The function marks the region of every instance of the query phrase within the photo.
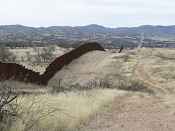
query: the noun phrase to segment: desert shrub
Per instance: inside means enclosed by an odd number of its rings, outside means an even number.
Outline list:
[[[52,87],[48,90],[52,93],[56,93],[63,92],[71,91],[86,90],[97,89],[97,88],[101,89],[114,88],[113,85],[112,81],[110,81],[106,79],[94,79],[90,80],[85,83],[81,84],[83,83],[77,83],[71,84],[71,85],[65,82],[62,79],[58,80],[57,85],[50,86]]]
[[[107,104],[111,102],[115,96],[117,96],[118,91],[109,89],[92,89],[94,90],[82,91],[72,91],[64,93],[52,94],[31,95],[27,95],[18,97],[18,102],[20,106],[18,113],[20,117],[19,118],[13,125],[11,129],[7,131],[78,131],[80,127],[84,126],[92,116],[100,110]]]
[[[16,56],[11,52],[10,52],[8,48],[2,47],[0,47],[0,61],[5,62],[14,62],[16,60]]]
[[[52,53],[56,50],[54,46],[47,46],[49,47],[38,48],[34,47],[36,48],[33,48],[35,53],[36,53],[35,58],[35,62],[38,63],[44,62],[48,62],[52,61],[54,57],[54,53]]]
[[[65,89],[62,83],[62,79],[59,79],[58,82],[57,86],[53,85],[51,88],[51,93],[57,93],[62,92],[66,90],[66,87]]]
[[[13,122],[12,128],[10,128],[10,131],[38,131],[39,129],[40,123],[41,125],[40,121],[42,121],[55,114],[55,112],[59,111],[61,109],[57,108],[47,108],[47,105],[44,104],[41,99],[37,98],[39,97],[39,95],[37,96],[31,96],[33,97],[27,96],[23,96],[19,97],[17,102],[18,104],[18,108],[17,110],[18,116],[16,120],[16,121]],[[27,103],[27,104],[23,101],[26,101],[26,98],[30,99]]]
[[[52,86],[51,91],[51,93],[56,93],[68,91],[79,90],[83,90],[100,89],[117,89],[130,91],[141,92],[154,93],[152,89],[148,88],[143,82],[138,80],[124,77],[120,76],[120,77],[116,79],[115,83],[114,84],[112,79],[111,81],[106,78],[102,79],[94,79],[90,80],[87,82],[83,84],[77,83],[71,85],[67,85],[66,87],[65,83],[61,82],[63,81],[61,80],[60,79],[57,85],[58,86]]]
[[[128,55],[124,55],[123,60],[124,58],[124,62],[129,62],[130,58],[130,56]]]
[[[30,52],[28,52],[30,51],[26,52],[26,59],[28,62],[32,62],[32,56]]]
[[[104,79],[99,79],[95,80],[90,80],[85,86],[86,89],[101,88],[112,88],[113,86],[112,87],[112,82],[108,81],[110,80]]]
[[[139,81],[140,80],[126,78],[125,80],[119,80],[117,87],[118,89],[130,91],[145,92],[152,94],[155,92],[149,88],[145,85],[144,84],[143,82]]]
[[[116,79],[116,83],[115,84],[113,80],[106,79],[108,78],[101,79],[91,80],[84,85],[77,84],[73,86],[75,87],[73,88],[76,88],[80,90],[94,89],[96,88],[107,89],[105,88],[113,89],[117,89],[115,88],[122,90],[132,91],[141,92],[154,93],[153,90],[152,90],[146,86],[143,82],[136,79],[134,79],[122,76],[120,76]]]
[[[85,84],[81,84],[77,83],[73,85],[71,85],[69,89],[73,90],[77,89],[75,90],[85,90],[94,89],[101,88],[102,89],[113,88],[113,83],[106,79],[97,79],[95,80],[90,80],[86,83]]]
[[[3,82],[1,83],[0,84],[0,131],[15,131],[13,130],[20,131],[30,131],[37,127],[39,123],[38,123],[41,119],[43,120],[58,110],[58,108],[50,108],[46,110],[41,107],[40,102],[41,100],[34,96],[32,96],[32,97],[28,103],[23,103],[24,99],[26,95],[18,94],[16,93],[16,89],[14,88],[12,88],[11,83],[7,82]]]
[[[8,131],[8,130],[11,126],[13,121],[14,121],[17,116],[17,110],[16,112],[17,106],[16,104],[12,104],[12,102],[16,100],[17,96],[17,94],[14,94],[13,89],[12,87],[8,85],[4,82],[2,83],[0,83],[0,130],[3,131]]]

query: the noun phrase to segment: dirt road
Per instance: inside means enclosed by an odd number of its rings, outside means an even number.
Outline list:
[[[98,113],[86,126],[86,127],[81,130],[85,131],[174,131],[175,127],[175,111],[173,106],[172,105],[170,106],[164,103],[164,101],[153,96],[146,96],[132,95],[134,96],[116,97],[112,104],[112,108],[108,111],[102,113]]]

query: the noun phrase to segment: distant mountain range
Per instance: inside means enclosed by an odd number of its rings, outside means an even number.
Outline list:
[[[175,25],[171,26],[159,26],[145,25],[137,27],[133,27],[111,28],[98,25],[92,24],[93,25],[81,26],[72,27],[70,26],[63,26],[41,27],[37,28],[33,27],[29,27],[20,25],[6,25],[0,26],[0,42],[19,42],[40,43],[58,43],[62,40],[74,41],[95,40],[104,41],[102,40],[123,39],[130,39],[138,41],[141,37],[141,35],[145,39],[163,41],[174,41],[175,39]]]

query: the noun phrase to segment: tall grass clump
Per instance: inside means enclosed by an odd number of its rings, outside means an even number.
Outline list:
[[[150,88],[145,85],[142,81],[136,79],[128,78],[123,79],[125,80],[121,79],[123,80],[119,80],[117,87],[118,89],[123,90],[131,91],[138,92],[145,92],[150,94],[154,94],[154,91]]]
[[[112,101],[113,99],[118,93],[116,90],[108,89],[91,89],[93,90],[75,91],[71,91],[66,93],[52,94],[43,94],[37,95],[34,97],[33,95],[29,95],[21,96],[18,98],[18,103],[20,106],[20,108],[18,108],[18,113],[20,117],[15,121],[9,131],[73,131],[77,130],[88,121],[90,117],[100,110],[102,109],[102,107]]]

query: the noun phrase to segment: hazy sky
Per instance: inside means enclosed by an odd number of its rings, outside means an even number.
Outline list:
[[[175,25],[175,0],[0,0],[0,25],[19,24],[30,26],[46,26],[67,25],[74,26],[78,25],[97,24],[113,27],[145,25],[145,24],[162,25]]]

